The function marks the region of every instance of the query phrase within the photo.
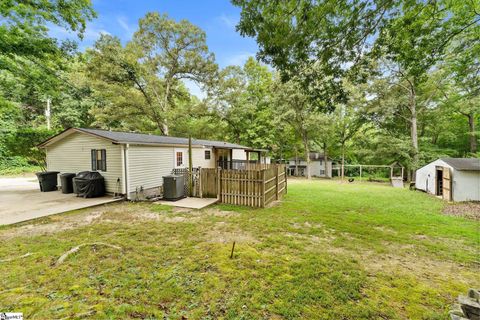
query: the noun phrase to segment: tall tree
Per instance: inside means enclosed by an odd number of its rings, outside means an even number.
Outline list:
[[[249,58],[246,62],[243,67],[230,66],[221,71],[217,89],[208,97],[212,104],[216,106],[216,110],[222,120],[227,123],[226,127],[229,135],[234,141],[259,148],[278,149],[279,143],[276,136],[279,125],[277,120],[274,116],[273,91],[273,75],[266,66],[259,63],[254,58]]]
[[[479,108],[480,102],[480,43],[478,34],[480,33],[480,25],[475,28],[472,28],[458,41],[457,45],[452,48],[444,62],[441,64],[439,74],[448,80],[439,88],[445,98],[443,102],[451,112],[455,112],[463,116],[468,122],[469,153],[474,154],[478,151],[478,140],[480,136],[477,131],[476,125],[479,120],[480,114]]]
[[[141,57],[144,61],[142,67],[146,79],[160,77],[163,82],[163,91],[159,92],[155,90],[155,86],[151,87],[153,94],[163,113],[167,113],[169,109],[169,103],[174,94],[174,89],[180,80],[190,80],[204,86],[210,84],[217,70],[213,53],[209,52],[206,42],[206,35],[201,29],[186,20],[176,22],[168,18],[167,14],[161,15],[156,12],[151,12],[139,21],[139,30],[135,33],[132,41],[140,51]],[[162,132],[168,136],[168,118],[164,116]]]
[[[276,93],[275,100],[277,107],[277,115],[281,120],[290,124],[298,135],[302,143],[304,154],[304,158],[306,163],[307,177],[309,179],[311,178],[310,163],[310,146],[316,137],[319,129],[318,124],[318,119],[319,115],[315,106],[311,103],[311,99],[300,90],[301,83],[292,78],[289,82],[282,83],[278,80],[276,86],[274,89]]]
[[[112,89],[105,92],[117,101],[117,106],[123,106],[123,112],[138,118],[145,118],[147,127],[148,122],[164,135],[169,135],[169,120],[175,118],[178,114],[174,110],[180,100],[189,99],[182,80],[192,80],[204,86],[209,85],[217,70],[213,54],[209,53],[206,43],[205,33],[197,27],[185,20],[177,22],[157,13],[148,13],[139,23],[139,29],[134,35],[132,40],[124,48],[118,38],[106,35],[102,36],[95,44],[95,50],[91,51],[90,70],[90,76],[97,81],[99,91],[103,91],[106,85]],[[113,106],[108,106],[99,112],[115,113],[117,108]],[[116,92],[112,97],[111,92]]]

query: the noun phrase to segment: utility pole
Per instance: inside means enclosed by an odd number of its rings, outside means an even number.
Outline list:
[[[47,106],[45,112],[46,119],[47,123],[47,128],[49,131],[51,127],[50,118],[51,114],[50,105],[50,98],[47,98]]]

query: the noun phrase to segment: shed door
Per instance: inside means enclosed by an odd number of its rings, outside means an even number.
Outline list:
[[[443,169],[443,199],[449,201],[453,200],[452,199],[452,191],[451,189],[452,185],[452,181],[451,172],[449,168],[445,167]]]

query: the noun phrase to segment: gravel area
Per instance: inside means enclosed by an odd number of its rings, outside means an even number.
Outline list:
[[[464,202],[466,203],[451,204],[446,206],[443,211],[444,214],[449,215],[464,217],[466,218],[475,220],[480,221],[480,202]]]

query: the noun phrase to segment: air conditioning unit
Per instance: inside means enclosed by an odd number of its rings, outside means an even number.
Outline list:
[[[163,176],[163,200],[175,201],[185,197],[185,179],[183,175],[171,175],[167,176]]]

